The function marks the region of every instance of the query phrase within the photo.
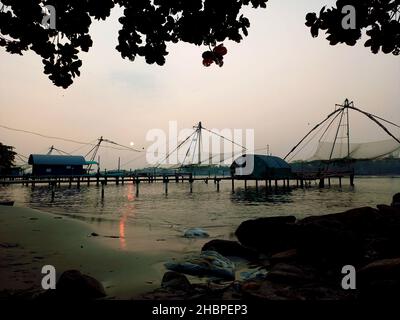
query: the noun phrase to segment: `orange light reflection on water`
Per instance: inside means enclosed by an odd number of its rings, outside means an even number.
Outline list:
[[[129,214],[134,214],[135,208],[134,204],[129,204],[124,210],[121,216],[119,223],[119,229],[120,249],[125,250],[127,246],[126,241],[126,225],[128,218]],[[129,185],[127,188],[127,198],[128,202],[132,202],[136,200],[135,191],[133,185]]]
[[[123,215],[120,220],[119,226],[119,230],[120,248],[123,250],[127,249],[126,248],[125,229],[125,226],[127,218],[127,216]]]

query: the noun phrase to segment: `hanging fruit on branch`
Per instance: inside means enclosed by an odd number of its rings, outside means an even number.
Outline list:
[[[214,48],[211,52],[211,47],[209,51],[204,52],[202,56],[203,60],[203,64],[206,68],[210,66],[214,63],[219,66],[222,67],[224,63],[224,61],[223,60],[228,51],[226,47],[222,44],[219,45],[214,47]]]

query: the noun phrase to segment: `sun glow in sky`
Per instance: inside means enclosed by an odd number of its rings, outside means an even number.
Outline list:
[[[201,120],[207,128],[255,129],[255,148],[269,145],[272,154],[284,156],[312,126],[333,111],[335,103],[342,103],[346,97],[354,101],[356,106],[400,124],[400,62],[398,57],[382,54],[374,55],[360,43],[355,47],[339,46],[333,47],[322,37],[313,39],[304,24],[306,13],[319,10],[324,5],[331,5],[334,1],[301,0],[270,0],[267,10],[247,10],[252,24],[247,38],[240,44],[224,42],[229,51],[223,68],[214,67],[203,68],[201,56],[204,48],[180,44],[170,46],[166,66],[148,66],[140,57],[134,62],[124,61],[115,49],[119,27],[117,8],[108,22],[95,22],[92,27],[94,45],[88,54],[80,54],[84,61],[80,76],[67,91],[54,86],[43,73],[40,57],[30,53],[20,56],[0,52],[0,124],[81,141],[94,141],[101,136],[116,142],[141,149],[151,144],[145,139],[147,131],[157,128],[167,131],[169,121],[178,121],[180,129],[190,128]],[[69,152],[81,146],[0,129],[0,141],[16,147],[16,151],[24,155],[46,152],[51,145]],[[122,164],[136,158],[137,154],[110,149],[101,149],[102,166],[115,169],[120,156]],[[352,131],[354,139],[369,140],[380,139],[379,130],[361,121],[353,120]],[[132,168],[146,165],[143,158],[129,163]],[[89,151],[83,148],[79,152],[84,154]]]

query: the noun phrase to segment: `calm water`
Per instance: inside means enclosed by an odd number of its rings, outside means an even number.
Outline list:
[[[67,186],[56,189],[55,201],[51,204],[51,194],[48,186],[38,186],[34,189],[18,185],[0,188],[0,200],[15,200],[17,206],[24,206],[64,215],[84,221],[103,234],[121,237],[117,244],[118,248],[136,250],[143,249],[157,242],[158,248],[162,250],[162,242],[170,249],[174,244],[167,240],[175,239],[177,246],[181,245],[183,249],[196,249],[185,240],[180,240],[184,230],[191,227],[201,227],[208,231],[212,237],[222,237],[229,238],[240,223],[247,219],[290,214],[301,217],[331,213],[362,206],[374,206],[380,203],[390,204],[392,195],[400,191],[400,178],[368,177],[370,178],[356,178],[356,188],[351,188],[348,181],[344,179],[343,188],[335,186],[321,190],[316,187],[304,190],[296,188],[289,192],[267,195],[262,183],[257,193],[251,182],[246,192],[242,182],[236,182],[236,192],[232,195],[230,181],[222,182],[220,193],[216,193],[216,185],[211,181],[208,185],[202,182],[194,182],[193,194],[189,193],[189,183],[169,183],[169,193],[165,196],[163,183],[141,184],[139,198],[135,194],[135,186],[131,184],[117,186],[110,184],[105,188],[105,200],[101,201],[101,188],[94,186],[68,189]]]

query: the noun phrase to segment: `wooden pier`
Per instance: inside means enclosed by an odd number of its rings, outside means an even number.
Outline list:
[[[34,189],[36,185],[48,185],[51,190],[53,200],[56,187],[65,186],[72,187],[80,189],[82,185],[89,186],[97,186],[102,188],[102,198],[104,198],[104,187],[109,184],[116,185],[134,184],[136,187],[136,194],[139,195],[140,191],[140,184],[145,183],[158,183],[162,182],[164,185],[164,193],[168,195],[169,187],[169,183],[180,183],[189,182],[189,192],[193,193],[193,183],[198,182],[207,183],[212,182],[216,185],[216,191],[220,193],[220,185],[221,181],[231,181],[231,190],[234,194],[236,182],[242,181],[245,192],[248,188],[248,182],[252,181],[257,192],[263,184],[267,192],[273,192],[282,189],[286,190],[296,188],[306,189],[316,185],[320,188],[330,187],[333,183],[338,182],[339,187],[342,187],[343,179],[348,177],[350,181],[350,186],[354,186],[354,171],[347,171],[345,172],[318,172],[296,173],[290,178],[270,179],[268,178],[256,180],[252,179],[238,179],[228,176],[194,176],[191,174],[178,174],[158,176],[146,175],[148,176],[131,174],[127,175],[104,175],[54,176],[24,176],[16,177],[6,176],[0,177],[0,186],[17,185],[30,186]]]

